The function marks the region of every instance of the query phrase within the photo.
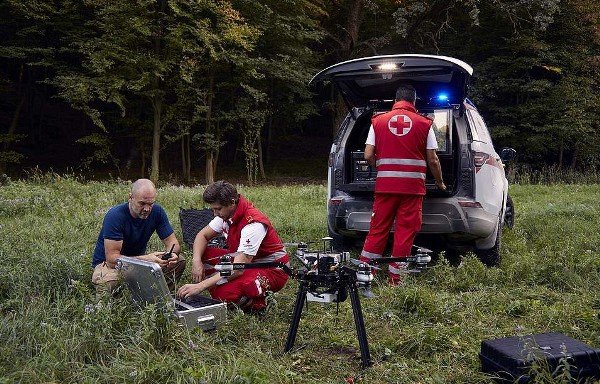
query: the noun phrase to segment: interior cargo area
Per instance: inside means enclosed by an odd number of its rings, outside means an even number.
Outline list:
[[[354,123],[346,141],[345,146],[344,160],[345,164],[344,168],[345,172],[344,177],[346,184],[370,184],[374,185],[376,175],[376,171],[369,166],[364,159],[364,148],[371,122],[373,111],[367,111],[359,116]],[[457,154],[459,150],[458,146],[452,138],[456,135],[455,130],[456,124],[452,124],[452,110],[438,110],[438,115],[448,112],[448,123],[443,130],[436,128],[436,137],[438,141],[438,156],[442,169],[443,177],[448,189],[445,193],[440,191],[435,187],[434,179],[428,168],[426,179],[427,195],[432,196],[442,195],[445,196],[452,195],[456,189],[455,187],[457,168],[457,162],[453,160],[459,157]],[[436,111],[433,110],[429,111],[425,110],[424,113],[430,116]]]

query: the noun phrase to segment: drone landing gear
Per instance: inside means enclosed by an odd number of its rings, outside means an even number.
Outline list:
[[[362,368],[366,368],[372,365],[368,344],[366,330],[362,313],[356,281],[353,280],[349,274],[344,273],[346,278],[339,287],[338,292],[342,289],[347,288],[349,292],[357,334],[361,356],[361,364]],[[296,337],[302,312],[309,290],[310,282],[301,279],[296,298],[292,321],[286,342],[284,351],[289,352],[293,347]]]

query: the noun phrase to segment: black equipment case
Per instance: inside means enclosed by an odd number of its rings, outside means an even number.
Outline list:
[[[215,217],[211,208],[199,209],[191,208],[189,209],[179,208],[179,215],[184,243],[192,250],[196,235]],[[224,236],[220,234],[209,241],[208,247],[227,248],[226,241]]]
[[[167,314],[176,318],[189,329],[197,327],[205,331],[215,329],[218,324],[225,322],[226,318],[226,303],[203,296],[197,296],[185,301],[177,300],[169,291],[163,272],[158,264],[130,257],[122,256],[117,259],[117,267],[121,272],[123,279],[130,291],[135,302],[141,304],[155,304],[165,310]]]
[[[482,342],[480,357],[482,371],[494,376],[499,382],[507,382],[528,383],[533,377],[535,371],[547,370],[551,373],[558,374],[561,370],[556,370],[559,365],[568,366],[571,377],[577,381],[593,377],[600,378],[600,349],[595,349],[579,341],[558,333],[541,334],[495,339]],[[533,364],[540,368],[531,370]]]
[[[352,183],[371,183],[375,182],[377,173],[376,169],[370,166],[364,158],[364,151],[356,151],[351,153],[352,165]]]

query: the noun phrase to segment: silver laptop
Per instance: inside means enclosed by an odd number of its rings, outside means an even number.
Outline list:
[[[117,268],[121,273],[123,279],[132,295],[133,300],[140,305],[154,304],[172,313],[183,324],[190,329],[197,326],[204,330],[210,330],[215,328],[226,320],[226,303],[204,296],[196,296],[184,301],[176,299],[170,292],[162,270],[158,264],[130,257],[122,256],[117,259]]]

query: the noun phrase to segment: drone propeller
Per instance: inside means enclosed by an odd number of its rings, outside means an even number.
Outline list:
[[[383,257],[369,260],[371,261],[367,264],[373,265],[371,264],[388,264],[396,262],[407,262],[428,263],[431,261],[431,257],[426,254],[411,256],[405,258],[391,257]]]
[[[389,264],[393,262],[405,262],[407,258],[400,258],[386,257],[382,257],[380,258],[374,258],[372,259],[367,263],[375,268],[377,268],[372,265],[385,264]]]
[[[427,248],[415,245],[413,245],[413,247],[417,253],[421,253],[428,254],[432,253],[432,250],[431,250]]]
[[[377,296],[370,290],[372,289],[363,288],[359,288],[359,291],[362,296],[369,299],[372,298],[376,298]]]
[[[303,241],[299,242],[285,242],[282,244],[286,247],[300,247],[304,246],[305,247],[310,244],[314,244],[318,242],[316,241],[301,242]]]
[[[328,242],[333,241],[332,237],[328,236],[324,237],[319,240],[310,241],[290,242],[284,242],[283,245],[285,246],[296,247],[304,245],[315,244],[322,243],[320,242],[326,241],[324,242],[330,241]]]
[[[381,270],[381,268],[373,265],[369,262],[362,261],[357,259],[349,259],[351,263],[357,266],[360,266],[361,264],[365,264],[369,266],[371,268],[377,270]]]

